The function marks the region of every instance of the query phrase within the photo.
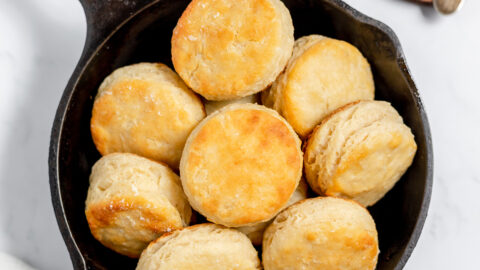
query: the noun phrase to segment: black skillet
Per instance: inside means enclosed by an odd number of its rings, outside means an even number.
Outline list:
[[[116,68],[141,61],[159,61],[171,66],[170,41],[172,30],[189,1],[185,0],[174,1],[170,0],[80,0],[87,17],[87,37],[83,53],[61,98],[52,129],[49,160],[49,171],[52,200],[58,224],[72,259],[74,269],[134,269],[137,261],[117,254],[104,247],[91,236],[84,213],[84,203],[87,191],[90,168],[100,156],[91,139],[89,125],[94,96],[101,81]],[[378,203],[370,209],[377,225],[381,250],[377,270],[402,269],[416,244],[426,218],[431,192],[433,168],[433,157],[429,125],[418,92],[407,67],[398,39],[389,27],[360,13],[339,0],[285,0],[285,4],[289,9],[293,19],[296,37],[316,33],[348,41],[358,47],[371,64],[376,84],[376,98],[389,101],[399,111],[407,125],[411,127],[419,148],[412,165],[397,185]]]

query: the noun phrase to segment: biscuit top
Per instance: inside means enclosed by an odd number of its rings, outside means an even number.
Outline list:
[[[104,80],[100,87],[94,103],[91,122],[91,131],[96,147],[102,155],[117,152],[131,152],[158,161],[164,162],[173,168],[177,168],[186,139],[197,123],[206,116],[200,99],[185,85],[177,74],[163,64],[141,63],[120,68],[115,71]]]
[[[173,32],[172,41],[172,59],[176,70],[186,83],[195,91],[208,99],[219,100],[238,98],[261,91],[271,83],[284,67],[291,54],[293,46],[293,26],[289,12],[282,2],[277,0],[193,0],[184,12]]]
[[[263,246],[263,262],[265,270],[278,269],[341,270],[371,270],[375,269],[379,252],[377,232],[374,221],[367,210],[353,201],[330,197],[319,197],[308,199],[291,206],[279,214],[265,232]]]
[[[381,198],[395,183],[410,165],[416,152],[416,145],[413,135],[408,127],[403,122],[402,118],[398,113],[388,102],[380,101],[361,101],[344,106],[328,117],[314,130],[305,147],[305,166],[306,178],[315,192],[328,195],[345,197],[354,199],[364,205],[368,206],[373,204]]]
[[[235,104],[222,109],[209,116],[197,126],[188,139],[182,158],[180,168],[182,184],[192,206],[198,211],[207,217],[210,221],[232,227],[254,224],[271,218],[284,207],[295,190],[302,173],[302,154],[300,148],[300,141],[288,123],[274,111],[259,105],[249,104]]]
[[[149,270],[153,269],[162,270],[169,270],[173,269],[182,270],[197,270],[201,269],[218,270],[230,269],[235,270],[260,270],[260,262],[256,251],[246,236],[239,232],[216,224],[200,224],[179,230],[163,236],[152,242],[142,254],[136,269],[139,270]]]
[[[183,89],[186,88],[184,83],[178,75],[167,66],[161,63],[152,63],[144,62],[118,68],[108,76],[106,77],[99,87],[97,95],[96,100],[105,94],[110,95],[112,94],[111,89],[118,83],[124,80],[134,80],[154,82],[164,82],[176,87]],[[190,95],[198,99],[196,96],[189,91],[185,91]]]
[[[276,80],[269,91],[265,92],[262,97],[263,104],[276,110],[285,117],[299,135],[303,138],[307,136],[318,123],[332,111],[346,104],[359,100],[371,100],[374,96],[374,83],[369,64],[356,47],[346,42],[317,35],[310,35],[298,39],[295,43],[293,54],[288,63],[285,71]]]

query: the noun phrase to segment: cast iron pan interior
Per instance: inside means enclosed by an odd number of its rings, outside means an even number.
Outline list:
[[[150,1],[146,0],[126,1],[81,0],[86,13],[88,28],[84,52],[66,88],[58,108],[52,131],[49,161],[50,180],[52,199],[58,223],[76,269],[134,269],[137,261],[117,254],[104,247],[91,236],[84,213],[84,202],[86,198],[90,168],[100,157],[91,139],[89,124],[94,96],[101,81],[117,67],[144,61],[167,63],[171,68],[170,41],[173,28],[189,1],[181,0]],[[371,64],[376,84],[376,98],[389,101],[399,111],[407,125],[411,127],[419,147],[413,164],[401,180],[387,196],[370,209],[377,225],[381,250],[377,270],[402,269],[416,244],[425,220],[431,193],[433,163],[430,133],[427,119],[420,99],[405,62],[399,42],[392,30],[385,25],[365,16],[338,0],[286,0],[286,4],[293,18],[296,38],[304,35],[316,33],[348,41],[358,47]]]

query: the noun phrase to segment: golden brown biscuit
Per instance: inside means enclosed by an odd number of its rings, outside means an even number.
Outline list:
[[[163,234],[182,227],[188,224],[191,216],[191,209],[181,187],[180,178],[166,166],[139,156],[127,153],[117,153],[104,156],[93,165],[86,203],[85,213],[93,236],[105,246],[129,257],[138,257],[148,243]]]
[[[317,193],[353,199],[366,206],[373,205],[387,193],[400,178],[412,162],[417,147],[410,129],[404,124],[400,115],[389,103],[382,101],[363,101],[353,103],[341,108],[327,118],[314,130],[305,147],[305,158],[304,162],[306,177],[311,187]]]
[[[379,252],[377,232],[374,221],[367,210],[353,201],[330,197],[318,197],[305,200],[291,206],[279,214],[265,232],[264,236],[262,257],[265,270],[301,269],[316,270],[371,270],[375,269]]]
[[[175,69],[186,83],[196,92],[210,100],[218,100],[233,99],[250,95],[263,90],[272,83],[284,67],[291,55],[294,41],[292,21],[288,10],[280,0],[193,0],[181,16],[173,32],[172,41],[172,59]]]
[[[230,227],[236,227],[250,225],[269,220],[285,206],[295,190],[301,177],[302,171],[302,154],[298,137],[290,126],[278,113],[261,105],[247,104],[234,104],[217,111],[206,118],[197,126],[188,138],[182,157],[180,167],[181,181],[188,199],[194,209],[201,213],[210,221]]]
[[[263,235],[265,230],[272,221],[273,223],[273,219],[253,225],[249,226],[238,227],[237,230],[245,234],[251,240],[254,245],[261,245],[263,240]],[[297,202],[307,198],[307,185],[304,179],[302,178],[299,183],[294,193],[288,202],[286,206],[287,207]]]
[[[91,131],[94,142],[99,152],[103,155],[116,152],[129,152],[166,163],[173,168],[177,168],[185,142],[189,134],[200,120],[204,118],[205,114],[202,102],[182,81],[173,71],[163,64],[141,63],[120,68],[116,70],[106,78],[100,86],[94,104],[91,121]]]
[[[170,270],[174,269],[179,270],[197,270],[201,269],[216,270],[223,270],[227,269],[236,270],[257,270],[261,269],[259,259],[256,251],[246,236],[235,230],[226,228],[222,226],[214,224],[201,224],[189,227],[164,235],[153,242],[145,250],[142,254],[138,263],[136,270]]]
[[[311,131],[327,114],[344,105],[357,100],[370,100],[374,98],[374,81],[368,62],[354,46],[346,42],[317,35],[310,35],[298,39],[295,43],[293,54],[289,61],[285,70],[276,80],[270,89],[262,93],[262,100],[263,104],[276,110],[289,122],[300,137],[305,138]]]
[[[204,104],[205,106],[205,110],[208,116],[214,112],[216,112],[215,111],[232,104],[240,104],[251,103],[256,104],[258,101],[258,96],[259,95],[255,94],[254,95],[250,95],[242,98],[230,100],[214,101],[212,101],[206,100]]]

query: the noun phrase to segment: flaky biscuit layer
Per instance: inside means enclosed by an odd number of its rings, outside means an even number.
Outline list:
[[[90,181],[86,202],[85,212],[90,229],[94,237],[104,245],[124,255],[137,258],[148,243],[166,232],[181,228],[189,223],[191,215],[191,209],[185,196],[178,176],[165,165],[128,153],[115,153],[104,156],[93,166]]]

